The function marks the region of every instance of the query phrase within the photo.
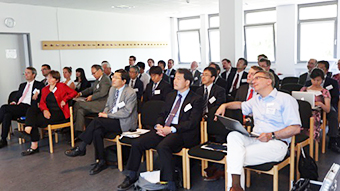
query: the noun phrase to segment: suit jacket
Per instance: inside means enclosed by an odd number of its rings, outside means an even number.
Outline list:
[[[134,81],[134,85],[133,89],[136,93],[137,97],[138,101],[139,99],[140,101],[143,94],[143,82],[138,78],[137,77],[135,83]]]
[[[111,81],[114,74],[112,71],[108,77],[110,78],[110,79]]]
[[[227,94],[229,94],[231,87],[232,89],[234,78],[236,78],[237,72],[237,70],[233,71],[232,70],[228,77],[227,84]],[[248,73],[245,71],[244,71],[241,77],[240,82],[240,86],[247,83],[246,81]],[[232,93],[234,97],[236,94],[236,90],[233,90],[233,93]]]
[[[144,93],[143,98],[143,102],[146,102],[150,100],[160,100],[165,101],[166,97],[168,94],[168,93],[172,91],[171,85],[163,80],[161,80],[158,85],[156,89],[154,90],[160,90],[160,94],[156,95],[152,95],[152,88],[154,84],[154,82],[152,81],[148,84]]]
[[[86,89],[81,92],[82,96],[87,96],[92,95],[92,101],[97,101],[104,102],[103,105],[104,105],[107,99],[108,93],[111,86],[111,82],[107,75],[105,74],[103,74],[102,78],[99,82],[99,80],[95,80],[93,86]]]
[[[41,91],[43,87],[45,87],[46,86],[42,83],[38,81],[34,80],[31,94],[31,106],[37,106],[37,103],[39,103],[41,96]],[[26,86],[27,82],[23,82],[25,83],[21,83],[19,86],[18,92],[16,94],[14,100],[17,104],[19,100],[20,99],[24,92],[24,90]],[[33,93],[33,92],[35,89],[40,90],[39,96],[38,96],[37,100],[34,100],[32,99],[34,94]]]
[[[241,85],[237,92],[235,97],[235,101],[242,101],[242,102],[247,100],[247,97],[249,86],[248,82],[247,84],[243,84],[242,87]]]
[[[216,106],[220,106],[222,104],[226,102],[226,96],[225,89],[215,84],[214,83],[210,91],[210,93],[208,99],[208,105],[207,103],[208,110]],[[196,93],[201,96],[204,97],[204,84],[197,89]],[[213,102],[211,103],[209,100],[213,97],[215,97],[216,100]]]
[[[48,84],[47,79],[45,78],[41,81],[40,82],[45,86],[49,85]]]
[[[339,92],[339,87],[337,81],[329,77],[326,77],[324,81],[323,87],[326,89],[328,89],[331,95],[331,106],[333,107],[338,111]],[[312,85],[311,80],[307,81],[305,86],[308,87]],[[332,89],[329,89],[330,88]]]
[[[170,80],[169,76],[167,76],[164,72],[163,75],[162,80],[163,80],[171,85],[172,89],[173,88],[173,84],[172,86]]]
[[[55,87],[56,89],[57,90],[53,93],[59,106],[63,113],[65,117],[65,119],[68,119],[70,117],[70,113],[69,108],[68,101],[73,98],[77,95],[77,92],[63,83],[57,83]],[[49,87],[50,89],[50,85],[44,87],[41,92],[41,98],[40,102],[39,107],[41,111],[45,110],[49,110],[46,104],[46,98],[47,96],[50,92]],[[63,101],[67,104],[65,106],[61,107],[60,106],[61,101]]]
[[[299,76],[298,83],[302,85],[305,85],[308,74],[308,72],[304,73]]]
[[[79,90],[78,88],[74,89],[78,92],[80,92],[86,89],[87,88],[91,87],[91,83],[90,82],[86,80],[83,80],[79,83],[81,83]]]
[[[226,93],[226,96],[229,92],[227,90],[227,81],[220,77],[219,76],[215,82],[215,84],[225,89]]]
[[[194,78],[192,85],[193,86],[200,86],[201,82],[201,72],[197,70],[196,70],[193,76]]]
[[[125,69],[128,73],[129,72],[130,66],[130,65],[126,66],[125,65]]]
[[[202,108],[203,102],[202,97],[198,95],[191,90],[190,90],[185,99],[180,110],[178,124],[173,126],[176,128],[178,134],[181,135],[184,142],[184,147],[189,148],[199,144],[200,138],[200,128],[199,126],[203,112]],[[170,113],[177,96],[177,91],[173,91],[167,95],[164,107],[162,109],[157,120],[157,124],[164,125],[166,120]],[[184,112],[184,108],[188,107],[189,104],[193,107],[189,109]]]
[[[116,88],[112,87],[110,89],[108,98],[103,112],[108,114],[108,118],[117,119],[119,119],[120,124],[122,132],[124,132],[137,129],[137,97],[135,91],[127,85],[125,85],[125,87],[120,97],[119,103],[125,102],[125,105],[118,109],[118,111],[114,113],[109,113],[109,112],[112,108],[113,104],[116,100],[115,99]]]
[[[226,80],[228,80],[228,79],[230,75],[231,74],[236,73],[237,69],[234,67],[233,67],[229,70],[231,70],[227,78],[227,75],[226,77],[227,72],[225,70],[222,74],[221,72],[221,77]]]

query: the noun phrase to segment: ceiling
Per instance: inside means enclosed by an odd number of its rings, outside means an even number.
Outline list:
[[[158,16],[173,17],[178,17],[191,16],[205,14],[218,13],[219,9],[219,0],[0,0],[0,2],[32,5],[78,9],[107,12],[130,14]],[[244,0],[244,9],[246,10],[273,7],[280,5],[309,3],[313,2],[328,1],[326,0]],[[116,7],[121,5],[130,6],[133,8],[112,8],[112,5]]]

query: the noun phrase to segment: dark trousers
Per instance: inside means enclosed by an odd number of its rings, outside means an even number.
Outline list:
[[[104,118],[100,118],[98,117],[91,121],[91,122],[83,133],[79,135],[79,138],[85,142],[85,143],[90,144],[93,142],[95,149],[95,151],[96,159],[103,160],[105,159],[104,148],[104,143],[103,141],[105,134],[112,132],[119,134],[121,134],[122,133],[120,125],[119,119]]]
[[[331,109],[329,113],[326,115],[327,121],[328,119],[328,123],[329,129],[328,136],[331,137],[337,138],[338,136],[338,131],[339,133],[338,128],[339,125],[338,120],[338,113],[332,109]]]
[[[161,181],[172,181],[175,179],[173,178],[175,167],[175,163],[173,159],[173,154],[178,152],[184,147],[184,142],[181,135],[175,133],[173,134],[169,134],[168,136],[164,137],[157,135],[155,130],[153,128],[149,133],[145,134],[133,141],[127,166],[127,170],[133,171],[137,172],[139,168],[141,162],[142,154],[147,150],[152,148],[157,150],[159,156],[160,164],[161,175],[160,177]]]
[[[0,113],[0,125],[2,122],[2,132],[1,136],[2,140],[6,140],[6,139],[8,135],[11,124],[11,121],[18,118],[26,115],[26,112],[30,105],[21,103],[18,105],[10,105],[6,104],[1,106]]]

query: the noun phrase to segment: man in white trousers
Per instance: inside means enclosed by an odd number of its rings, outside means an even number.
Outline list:
[[[254,127],[253,132],[259,134],[258,138],[247,137],[235,131],[231,132],[227,137],[228,151],[227,161],[228,165],[227,171],[228,175],[228,189],[235,191],[243,191],[244,181],[241,188],[241,174],[244,175],[243,170],[243,166],[253,165],[257,165],[269,162],[278,162],[284,159],[287,152],[291,137],[299,133],[301,125],[297,101],[288,94],[282,92],[278,92],[274,87],[275,84],[274,77],[270,72],[262,71],[258,71],[254,76],[252,83],[254,88],[257,93],[253,98],[245,102],[233,102],[222,104],[216,112],[217,115],[224,115],[225,109],[241,109],[244,116],[252,114],[254,119]],[[245,179],[242,176],[242,182]]]

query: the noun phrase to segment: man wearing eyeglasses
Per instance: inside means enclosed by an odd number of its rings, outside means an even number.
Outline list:
[[[47,77],[48,75],[51,70],[51,69],[50,65],[46,64],[44,64],[41,66],[41,70],[43,77],[44,75],[44,79],[40,82],[43,83],[45,86],[48,85],[47,81]]]
[[[297,101],[287,93],[279,92],[274,88],[274,78],[273,74],[267,71],[258,71],[254,76],[252,83],[254,88],[257,93],[253,98],[245,102],[232,102],[221,105],[219,109],[216,112],[217,115],[224,115],[226,109],[241,109],[244,116],[252,114],[254,119],[254,126],[253,133],[259,134],[259,137],[255,138],[246,136],[236,131],[230,132],[227,138],[228,150],[228,155],[227,160],[228,166],[227,170],[228,176],[228,188],[234,191],[240,191],[244,189],[241,186],[241,174],[243,174],[243,167],[246,166],[258,165],[270,162],[279,162],[283,160],[288,150],[288,146],[291,141],[291,137],[301,132],[300,131],[301,124]]]
[[[106,74],[104,74],[102,67],[96,64],[91,67],[92,76],[93,75],[96,80],[95,81],[92,87],[90,87],[78,93],[77,97],[86,97],[84,101],[79,101],[74,105],[74,109],[75,113],[74,116],[75,124],[75,128],[78,132],[83,130],[85,123],[85,116],[91,113],[98,113],[104,110],[105,104],[107,100],[109,90],[111,86],[111,82],[109,78]]]

